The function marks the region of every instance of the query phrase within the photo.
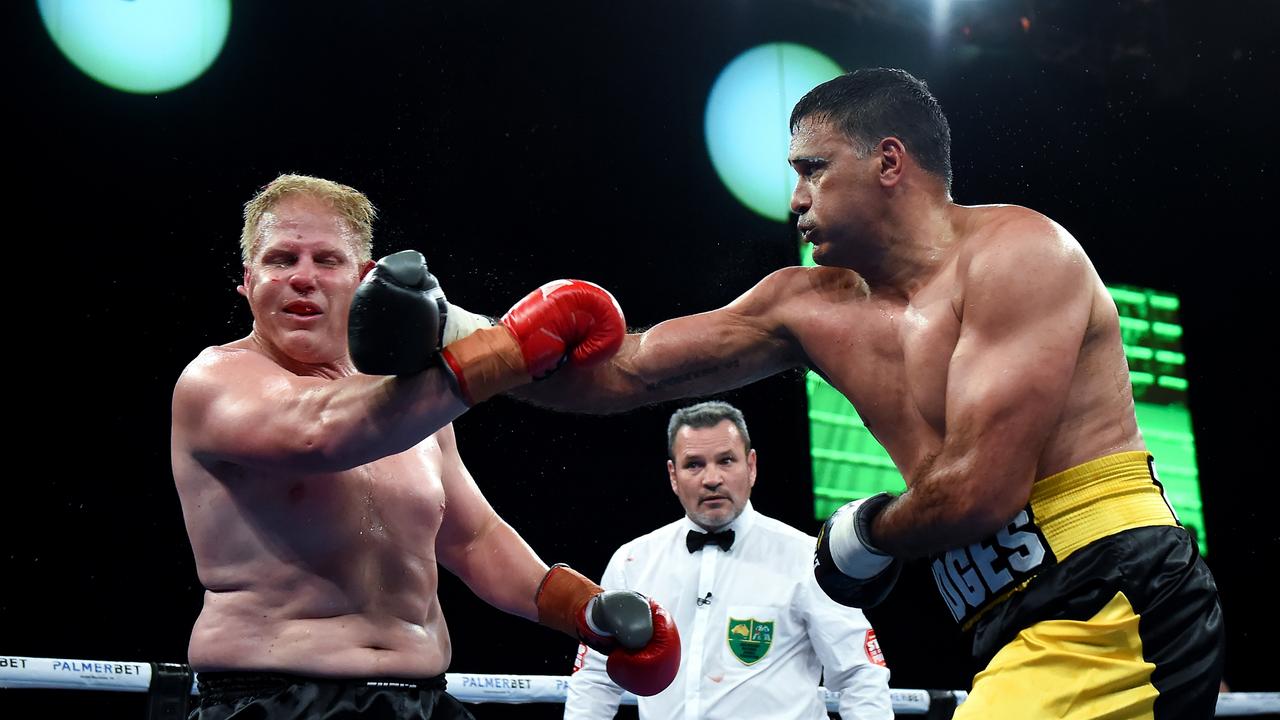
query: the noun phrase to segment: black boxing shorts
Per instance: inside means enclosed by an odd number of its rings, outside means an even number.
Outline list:
[[[226,718],[268,718],[272,720],[329,720],[354,717],[375,719],[416,720],[474,720],[474,716],[457,700],[445,692],[445,680],[443,675],[421,680],[323,678],[264,672],[217,672],[198,672],[199,705],[189,716],[190,720],[222,720]]]
[[[1212,718],[1223,666],[1224,633],[1215,583],[1194,542],[1165,501],[1149,454],[1138,452],[1106,456],[1035,483],[1028,507],[994,538],[947,553],[933,561],[935,578],[952,613],[973,634],[974,654],[986,668],[976,676],[970,696],[955,714],[957,720],[1043,717],[1131,719]]]

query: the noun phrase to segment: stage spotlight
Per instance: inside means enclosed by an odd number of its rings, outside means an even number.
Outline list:
[[[818,51],[806,46],[788,43],[770,43],[747,50],[729,63],[719,75],[710,92],[706,107],[704,129],[708,151],[717,174],[736,199],[752,210],[770,219],[784,222],[790,219],[789,204],[793,174],[786,161],[790,137],[788,122],[791,109],[803,94],[816,85],[844,73],[838,64]]]
[[[56,45],[77,68],[100,83],[122,91],[144,94],[167,92],[188,84],[208,69],[222,49],[230,24],[230,0],[38,0],[38,8],[45,26]]]

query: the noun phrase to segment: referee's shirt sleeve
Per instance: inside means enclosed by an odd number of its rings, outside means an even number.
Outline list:
[[[892,720],[894,716],[888,685],[890,673],[887,667],[872,660],[873,655],[879,660],[878,647],[868,648],[870,625],[861,610],[841,605],[830,599],[817,585],[811,572],[807,572],[805,586],[800,594],[806,609],[806,624],[811,644],[824,667],[824,685],[830,690],[840,692],[839,711],[842,720]]]
[[[606,670],[606,656],[580,644],[575,662],[575,670],[569,680],[564,716],[565,720],[604,720],[615,717],[623,692],[608,676]],[[610,560],[600,583],[601,587],[607,590],[627,589],[622,570],[625,560],[628,544],[618,549]]]

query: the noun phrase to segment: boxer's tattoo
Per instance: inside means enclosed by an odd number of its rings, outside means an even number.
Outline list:
[[[697,379],[712,375],[722,370],[738,367],[740,363],[736,358],[725,362],[662,379],[654,383],[645,384],[646,391],[654,392],[665,389]]]

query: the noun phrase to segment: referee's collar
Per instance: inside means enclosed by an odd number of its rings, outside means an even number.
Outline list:
[[[733,530],[739,543],[754,525],[758,516],[749,499],[741,512],[733,521],[717,529],[712,532],[722,532],[726,530]],[[678,537],[684,538],[686,529],[702,533],[709,531],[694,522],[686,515],[683,519],[683,529]]]

